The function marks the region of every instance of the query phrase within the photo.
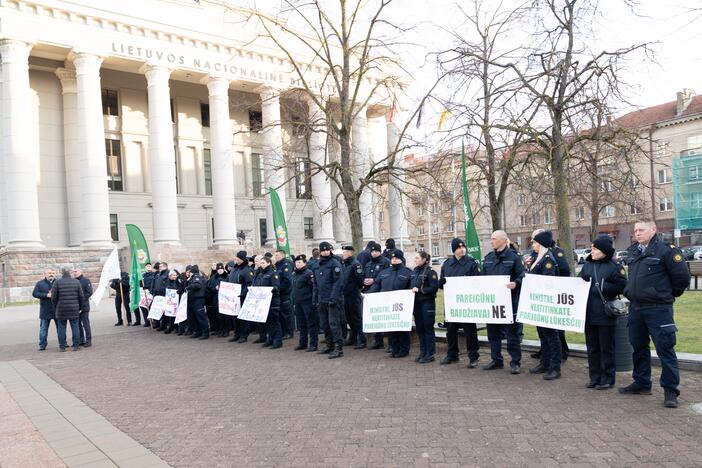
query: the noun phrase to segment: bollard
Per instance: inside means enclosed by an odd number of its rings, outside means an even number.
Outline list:
[[[633,359],[632,357],[633,349],[630,343],[628,335],[628,316],[625,315],[618,318],[615,327],[615,367],[617,372],[631,371],[633,368]]]

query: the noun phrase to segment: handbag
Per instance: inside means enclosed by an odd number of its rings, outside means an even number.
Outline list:
[[[604,298],[597,276],[597,265],[594,266],[595,285],[600,297],[603,302],[605,315],[611,318],[617,318],[623,316],[628,315],[629,301],[621,298],[619,295],[617,299],[609,301]]]

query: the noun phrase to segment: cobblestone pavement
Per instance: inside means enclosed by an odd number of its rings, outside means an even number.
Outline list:
[[[31,344],[0,346],[0,360],[26,359],[115,425],[173,466],[543,466],[702,466],[702,416],[691,409],[693,404],[702,401],[702,374],[683,372],[681,407],[675,410],[662,408],[662,389],[655,387],[653,396],[624,397],[613,391],[585,390],[587,377],[584,360],[570,358],[565,366],[562,379],[551,383],[525,373],[513,377],[507,370],[490,372],[465,368],[465,360],[449,366],[415,364],[412,359],[390,359],[383,351],[347,350],[344,358],[332,361],[318,354],[292,351],[293,341],[286,341],[283,350],[269,350],[250,343],[236,345],[218,337],[204,342],[134,327],[128,332],[98,337],[91,348],[75,353],[57,353],[55,347],[39,354]],[[629,383],[628,375],[620,374],[619,383]],[[524,367],[534,363],[527,356]],[[482,364],[488,360],[483,349]]]

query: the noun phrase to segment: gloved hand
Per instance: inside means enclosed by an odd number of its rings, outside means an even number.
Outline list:
[[[589,281],[591,280],[591,276],[589,275],[584,275],[580,277],[585,281]]]

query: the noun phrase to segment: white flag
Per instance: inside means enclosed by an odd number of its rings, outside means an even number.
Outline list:
[[[105,290],[108,286],[110,281],[116,278],[120,278],[121,274],[117,249],[115,247],[108,257],[103,267],[98,286],[91,298],[91,299],[96,306],[98,305],[104,294]]]

